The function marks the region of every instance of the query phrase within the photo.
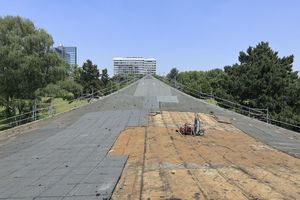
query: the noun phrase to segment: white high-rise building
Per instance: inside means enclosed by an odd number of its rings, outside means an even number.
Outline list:
[[[147,74],[151,74],[155,75],[156,73],[156,59],[152,58],[136,57],[115,57],[117,58],[113,58],[114,71],[114,75],[134,74],[140,74],[144,75]]]

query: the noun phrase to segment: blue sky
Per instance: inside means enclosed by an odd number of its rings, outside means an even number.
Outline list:
[[[222,68],[226,65],[237,63],[239,51],[244,51],[250,46],[254,46],[261,41],[268,41],[273,49],[279,52],[279,56],[295,55],[294,70],[300,71],[300,1],[294,0],[205,0],[90,0],[47,0],[0,0],[0,15],[18,15],[32,20],[37,27],[46,29],[53,37],[56,45],[78,46],[78,62],[80,66],[86,59],[90,59],[98,65],[100,69],[105,67],[109,69],[110,74],[112,74],[112,58],[123,56],[137,56],[152,57],[157,59],[157,69],[159,73],[167,73],[171,67],[176,67],[180,70],[207,70],[215,68]]]

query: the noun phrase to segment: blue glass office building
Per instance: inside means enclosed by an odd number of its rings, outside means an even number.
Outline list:
[[[73,65],[77,65],[77,47],[65,47],[62,45],[59,46],[54,48],[54,49],[60,56],[63,60],[65,60],[68,64]]]

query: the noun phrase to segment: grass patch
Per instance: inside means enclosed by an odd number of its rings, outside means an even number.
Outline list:
[[[210,104],[215,105],[217,105],[217,101],[215,99],[211,98],[210,99],[206,99],[205,101]]]
[[[75,100],[71,102],[67,101],[68,100],[64,100],[61,98],[56,98],[52,101],[52,105],[54,106],[53,110],[54,108],[54,113],[59,113],[64,112],[71,109],[88,103],[88,101],[86,100]]]
[[[61,98],[54,98],[52,101],[53,109],[52,113],[54,114],[56,113],[60,113],[71,109],[75,107],[77,107],[81,105],[89,103],[88,102],[88,101],[84,99],[80,100],[68,101]],[[39,111],[37,114],[39,119],[45,118],[51,114],[50,110],[48,108],[49,104],[50,105],[49,101],[49,97],[42,97],[42,102],[39,102],[38,105],[37,109],[41,109],[45,108],[45,110]],[[4,111],[4,107],[0,107],[0,120],[7,118],[7,117],[2,116]],[[4,120],[5,121],[0,121],[0,126],[1,124],[5,124],[8,122]]]

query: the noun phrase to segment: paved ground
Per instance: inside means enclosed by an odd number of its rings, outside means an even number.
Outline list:
[[[61,131],[23,150],[1,159],[0,168],[0,198],[36,198],[36,199],[48,197],[59,199],[63,197],[74,197],[96,198],[97,196],[104,197],[109,197],[113,190],[126,161],[127,157],[123,156],[119,157],[107,157],[106,155],[120,132],[129,124],[133,126],[143,125],[145,120],[140,118],[140,112],[136,110],[123,110],[122,112],[116,111],[107,111],[95,112],[86,114],[73,124]]]
[[[11,137],[0,138],[0,199],[86,199],[105,198],[109,197],[120,175],[127,158],[126,156],[107,156],[108,151],[121,131],[128,126],[147,126],[147,112],[159,110],[194,111],[208,113],[212,111],[217,115],[227,116],[235,126],[250,135],[276,148],[296,156],[300,156],[299,134],[262,123],[202,102],[171,88],[158,80],[150,78],[145,78],[118,93],[76,110],[58,116],[52,119],[41,122],[39,127],[34,130]]]
[[[137,84],[116,94],[89,105],[46,121],[42,122],[38,129],[12,137],[5,138],[1,138],[0,149],[0,199],[101,199],[109,198],[118,180],[128,156],[107,156],[107,153],[115,141],[121,131],[128,126],[142,126],[147,124],[147,117],[146,112],[143,108],[143,99],[132,96]]]

